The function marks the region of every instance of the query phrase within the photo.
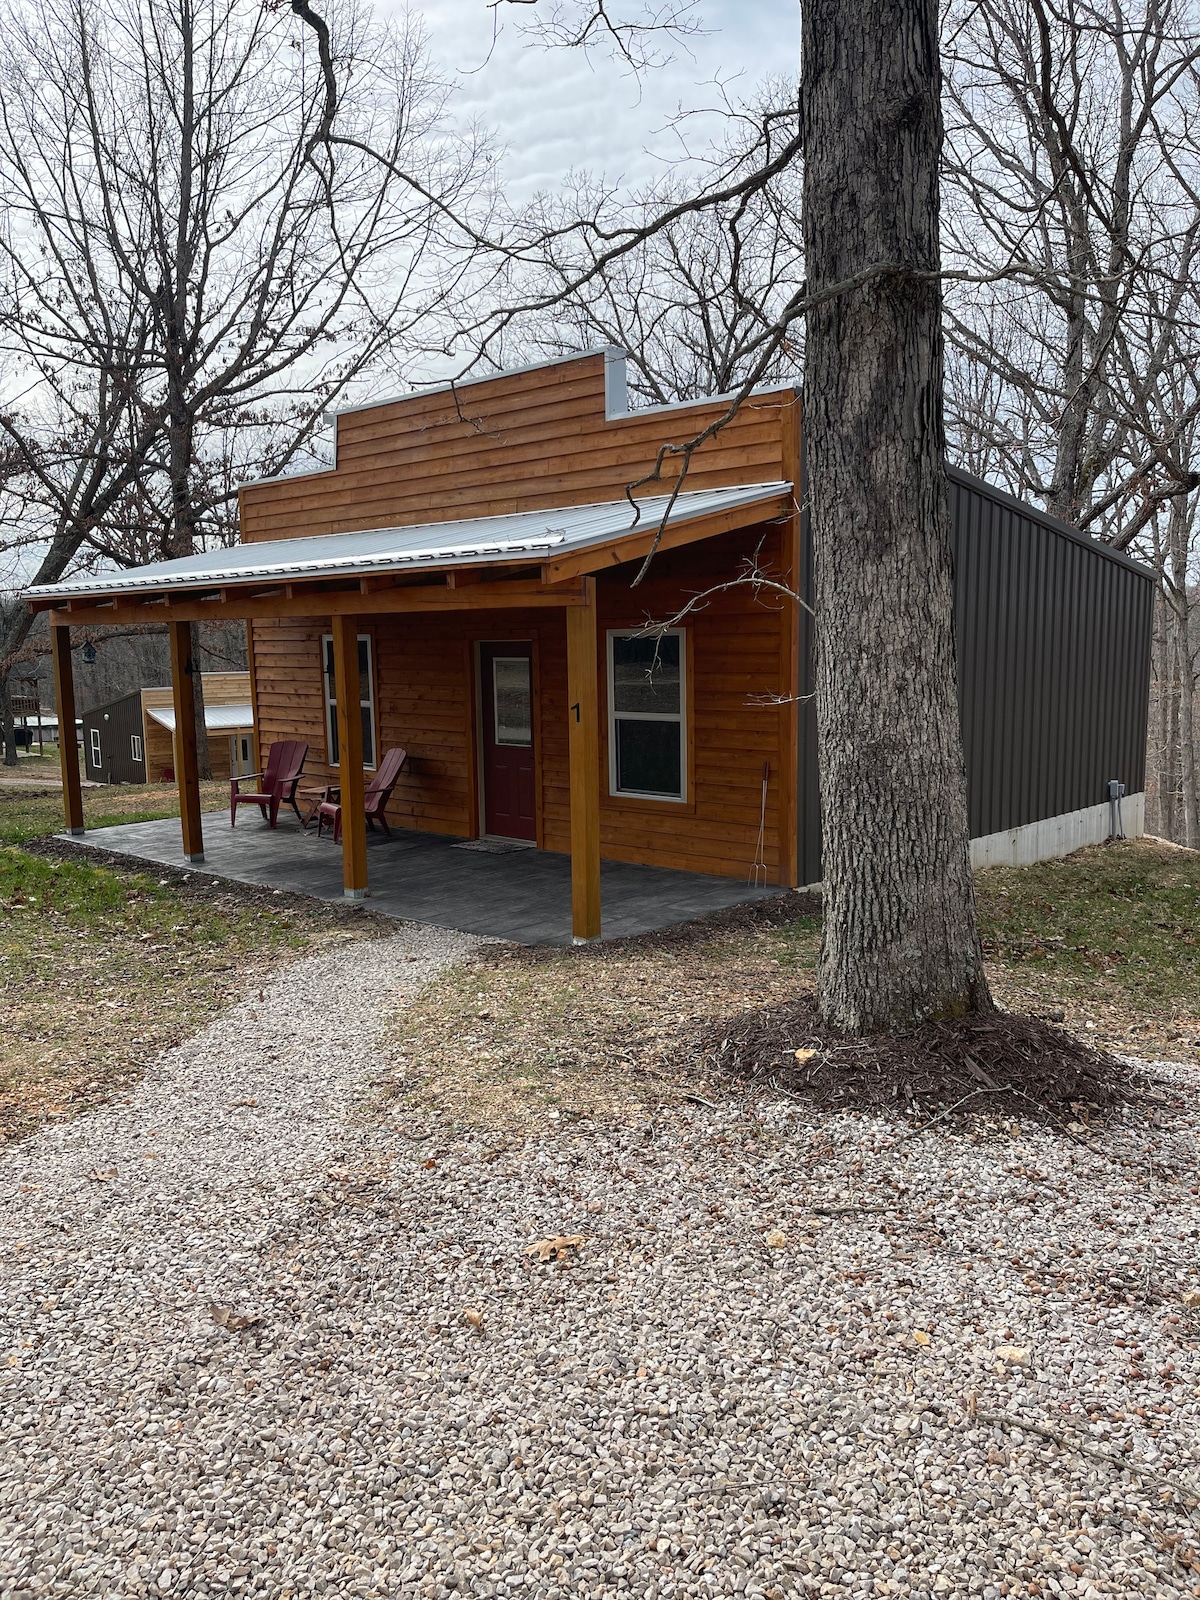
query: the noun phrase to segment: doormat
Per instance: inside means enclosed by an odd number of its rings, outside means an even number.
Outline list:
[[[451,848],[498,855],[521,852],[535,848],[531,841],[529,844],[508,841],[484,839],[477,839],[456,844]]]

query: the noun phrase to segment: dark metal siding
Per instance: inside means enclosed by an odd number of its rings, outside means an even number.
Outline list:
[[[960,706],[968,782],[970,834],[976,838],[1102,803],[1114,777],[1133,795],[1144,790],[1154,579],[1144,568],[1081,533],[959,470],[949,470]],[[821,878],[814,708],[801,702],[800,881],[813,882]],[[811,629],[803,618],[800,695],[812,694]],[[811,597],[811,546],[804,518],[805,599]]]
[[[109,783],[146,783],[143,718],[140,691],[91,710],[83,715],[84,772],[88,779]],[[98,729],[100,736],[101,764],[97,769],[92,760],[92,728]],[[141,742],[142,760],[134,760],[132,741],[135,737]]]

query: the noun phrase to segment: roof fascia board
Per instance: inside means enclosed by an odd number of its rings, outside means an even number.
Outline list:
[[[776,496],[677,522],[662,528],[658,519],[648,519],[646,523],[616,539],[585,547],[543,563],[542,570],[548,582],[558,582],[605,570],[643,557],[653,549],[663,551],[698,542],[731,531],[778,519],[793,510],[793,491],[789,489]]]

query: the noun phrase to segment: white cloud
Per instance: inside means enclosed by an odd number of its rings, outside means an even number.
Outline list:
[[[672,63],[643,74],[640,84],[599,52],[590,59],[578,51],[538,49],[522,37],[519,24],[530,15],[526,7],[501,4],[495,11],[483,0],[424,0],[418,12],[429,32],[433,54],[441,68],[455,74],[460,85],[459,110],[489,127],[507,151],[504,169],[514,200],[540,189],[553,189],[567,172],[580,169],[636,185],[663,170],[663,161],[680,153],[679,138],[667,125],[679,110],[698,110],[716,104],[715,82],[733,84],[732,93],[750,95],[764,78],[795,73],[799,47],[799,12],[796,0],[707,0],[701,16],[706,32],[675,49]],[[392,0],[382,0],[388,10],[401,10]],[[493,27],[498,21],[500,30],[493,49]],[[703,131],[694,122],[692,137]]]

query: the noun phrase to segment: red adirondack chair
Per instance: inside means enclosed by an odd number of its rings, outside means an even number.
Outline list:
[[[407,762],[407,751],[396,746],[385,753],[375,774],[364,790],[364,807],[368,826],[373,830],[375,821],[379,821],[386,835],[391,836],[384,809],[398,780],[400,772]],[[340,842],[342,819],[339,785],[330,785],[325,791],[317,808],[318,837],[326,820],[332,824],[334,843]]]
[[[307,743],[297,740],[274,742],[269,749],[264,769],[260,772],[232,778],[230,795],[231,827],[235,825],[238,805],[249,803],[257,805],[272,828],[276,828],[279,809],[282,804],[289,804],[300,820],[300,813],[296,801],[296,791],[308,751]],[[241,793],[240,783],[261,779],[261,786],[253,792]]]

